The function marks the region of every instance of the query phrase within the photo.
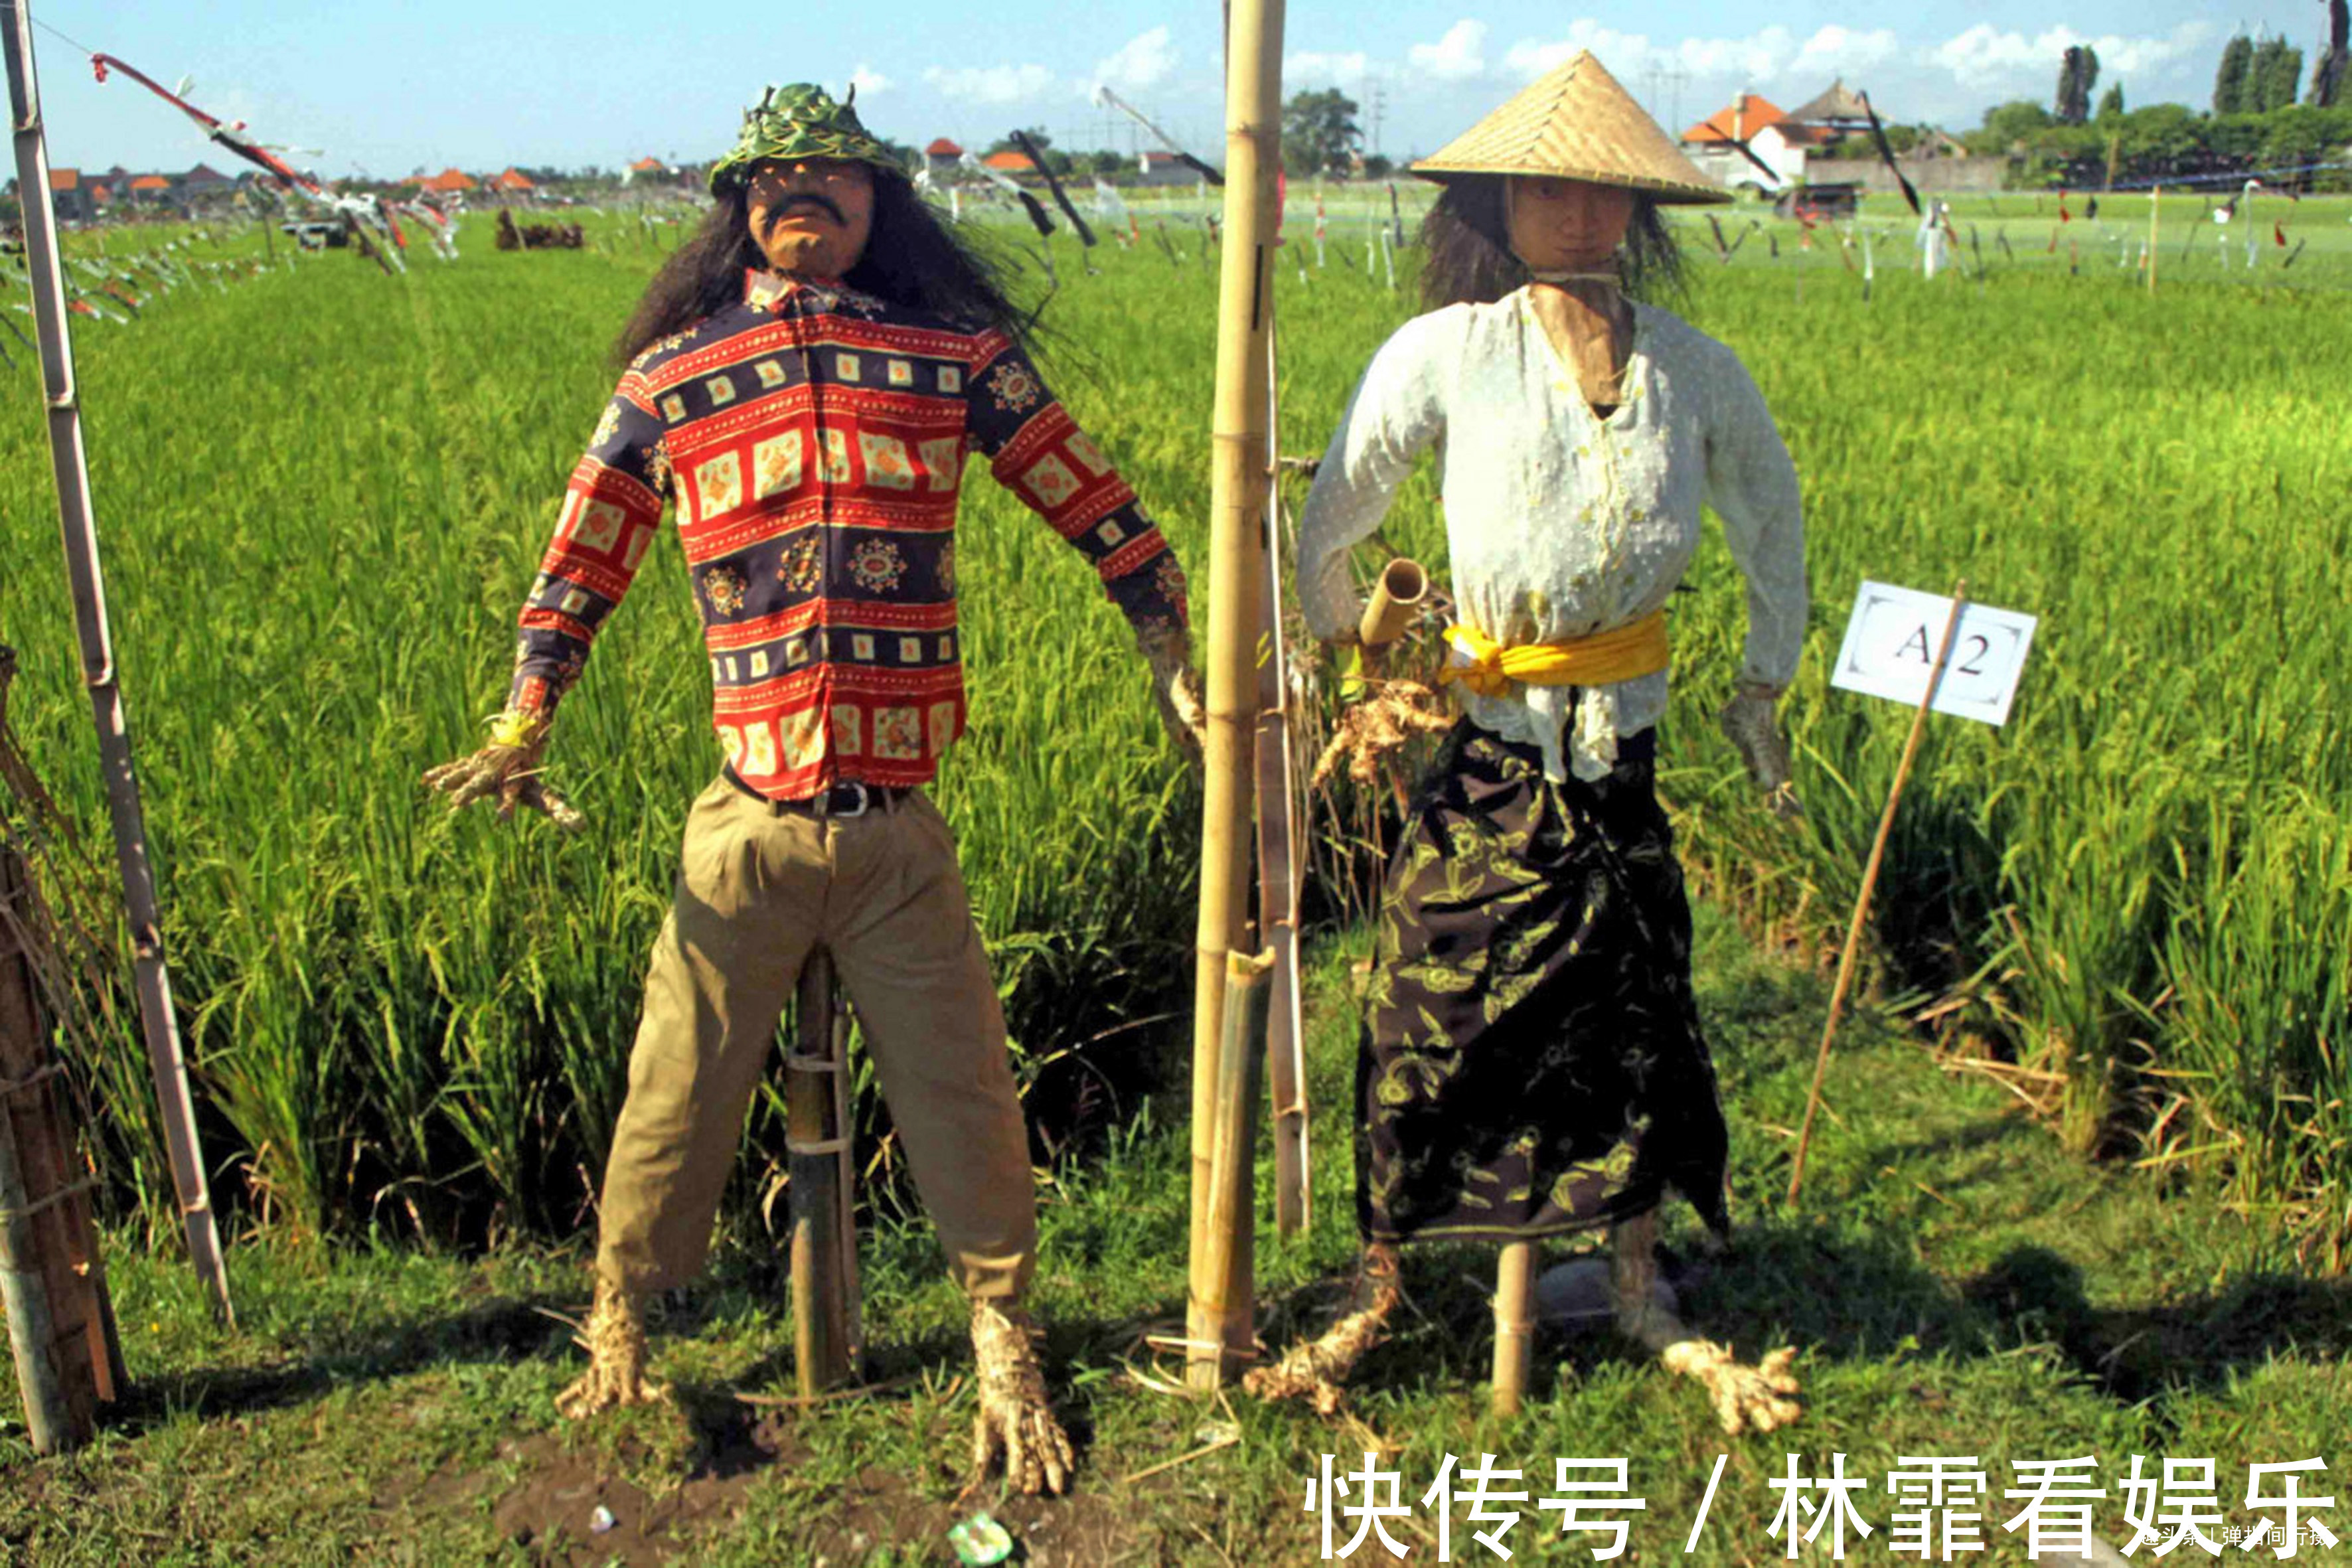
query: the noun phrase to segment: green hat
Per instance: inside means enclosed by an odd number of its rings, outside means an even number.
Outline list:
[[[719,195],[739,182],[752,164],[766,159],[825,158],[858,161],[899,173],[904,172],[884,145],[865,129],[854,110],[855,85],[846,101],[836,103],[820,86],[798,82],[780,88],[770,84],[760,101],[747,110],[736,146],[711,165],[709,175],[709,189]]]

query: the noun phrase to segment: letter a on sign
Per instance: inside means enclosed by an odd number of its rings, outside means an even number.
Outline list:
[[[1867,581],[1862,584],[1831,679],[1834,687],[1916,705],[1925,692],[1936,663],[1936,644],[1950,616],[1951,598]],[[2006,721],[2038,619],[2032,616],[1969,601],[1963,607],[1932,710],[1999,726]]]

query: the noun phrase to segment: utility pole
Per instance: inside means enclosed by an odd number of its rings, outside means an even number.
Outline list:
[[[1370,153],[1377,156],[1381,149],[1381,130],[1385,111],[1385,88],[1378,79],[1367,75],[1366,95],[1370,129],[1369,140]]]

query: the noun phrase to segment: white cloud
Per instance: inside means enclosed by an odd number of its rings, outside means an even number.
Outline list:
[[[1617,32],[1587,16],[1573,21],[1563,37],[1548,42],[1528,37],[1512,45],[1504,57],[1503,68],[1508,75],[1529,81],[1559,66],[1579,52],[1590,49],[1621,81],[1645,67],[1653,47],[1646,36]]]
[[[1696,76],[1730,76],[1751,82],[1778,76],[1795,54],[1796,41],[1788,28],[1772,24],[1744,38],[1685,38],[1673,51],[1683,68]]]
[[[1290,54],[1284,61],[1283,73],[1286,92],[1294,86],[1304,88],[1313,81],[1329,85],[1343,82],[1353,83],[1360,80],[1370,68],[1369,56],[1360,51],[1335,53],[1308,51]]]
[[[1884,28],[1858,31],[1832,24],[1822,26],[1805,42],[1789,70],[1796,77],[1839,76],[1864,71],[1895,58],[1900,47],[1894,31]]]
[[[2097,53],[2103,75],[2165,76],[2201,49],[2214,33],[2210,24],[2194,20],[2180,23],[2169,35],[2140,37],[2115,35],[2090,37],[2061,24],[2032,38],[1980,23],[1926,52],[1926,61],[1947,70],[1963,86],[1974,89],[2032,85],[2046,87],[2055,75],[2066,47],[2088,43]]]
[[[1409,60],[1412,69],[1444,80],[1459,80],[1481,75],[1486,68],[1481,49],[1487,29],[1485,24],[1467,18],[1457,21],[1435,45],[1412,45],[1409,50]]]
[[[1111,85],[1116,89],[1149,89],[1169,78],[1180,61],[1171,41],[1171,28],[1161,25],[1131,38],[1117,51],[1096,65],[1093,80]]]
[[[1040,64],[1024,64],[1013,66],[970,67],[950,69],[935,67],[926,68],[923,79],[947,98],[986,105],[1008,104],[1040,96],[1055,80],[1053,72]]]
[[[871,68],[867,64],[861,62],[851,76],[850,84],[855,92],[869,99],[890,90],[893,85],[891,79]]]

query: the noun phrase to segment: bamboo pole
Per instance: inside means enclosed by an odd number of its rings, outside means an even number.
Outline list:
[[[1234,0],[1227,36],[1227,125],[1217,365],[1213,417],[1207,651],[1207,721],[1192,1091],[1189,1339],[1211,1349],[1188,1368],[1188,1383],[1205,1391],[1222,1384],[1223,1359],[1215,1350],[1223,1325],[1202,1300],[1212,1279],[1223,1279],[1247,1301],[1253,1283],[1254,1215],[1247,1205],[1229,1215],[1227,1229],[1212,1227],[1209,1199],[1212,1128],[1216,1124],[1224,956],[1244,944],[1253,786],[1252,738],[1256,721],[1255,650],[1263,616],[1257,602],[1266,472],[1265,336],[1270,325],[1274,176],[1279,162],[1279,71],[1284,0]]]
[[[1301,1233],[1307,1225],[1311,1185],[1302,1004],[1297,961],[1301,855],[1296,807],[1297,763],[1293,744],[1287,659],[1282,621],[1281,564],[1286,546],[1279,526],[1283,517],[1277,476],[1269,467],[1267,481],[1271,503],[1264,575],[1255,746],[1260,930],[1274,959],[1266,1046],[1276,1172],[1275,1210],[1277,1235],[1286,1239]],[[1267,331],[1267,456],[1271,462],[1280,451],[1277,334]]]
[[[845,1021],[839,1017],[834,998],[834,965],[829,952],[821,948],[812,951],[799,978],[793,1047],[787,1056],[787,1143],[789,1168],[790,1260],[797,1381],[802,1397],[811,1397],[847,1380],[853,1369],[854,1227],[848,1221],[849,1178],[845,1166],[849,1136],[840,1105],[846,1062]]]
[[[1946,669],[1949,651],[1966,604],[1967,584],[1964,578],[1956,584],[1946,626],[1936,650],[1928,679],[1915,714],[1875,834],[1841,958],[1798,1141],[1787,1201],[1792,1207],[1799,1200],[1811,1129],[1819,1106],[1832,1046],[1853,976],[1860,942],[1900,798],[1924,733],[1927,719]]]
[[[1428,585],[1427,573],[1419,563],[1402,556],[1390,560],[1376,581],[1360,623],[1359,642],[1370,652],[1376,652],[1397,640],[1408,629],[1426,597]]]
[[[1490,1405],[1495,1415],[1507,1417],[1519,1413],[1528,1383],[1532,1361],[1534,1321],[1534,1241],[1516,1241],[1503,1244],[1498,1260],[1497,1287],[1493,1306],[1495,1321]]]
[[[32,1447],[36,1454],[54,1454],[80,1446],[91,1434],[68,1396],[51,1300],[33,1243],[32,1215],[9,1117],[0,1111],[0,1310],[5,1315]]]
[[[95,520],[91,506],[35,66],[29,12],[23,0],[0,0],[0,49],[5,49],[18,190],[47,409],[47,431],[86,686],[91,700],[131,938],[144,1037],[190,1258],[218,1320],[233,1327],[234,1316],[195,1126],[193,1101],[172,998],[127,719],[108,624]]]
[[[1266,983],[1275,964],[1271,951],[1254,957],[1229,951],[1223,965],[1225,985],[1215,1127],[1213,1131],[1209,1213],[1213,1236],[1247,1229],[1254,1206],[1254,1172],[1258,1096],[1255,1090],[1272,987]],[[1198,1321],[1188,1329],[1188,1380],[1194,1387],[1220,1387],[1229,1364],[1251,1350],[1255,1342],[1254,1281],[1246,1249],[1212,1248],[1210,1264],[1193,1298]]]

